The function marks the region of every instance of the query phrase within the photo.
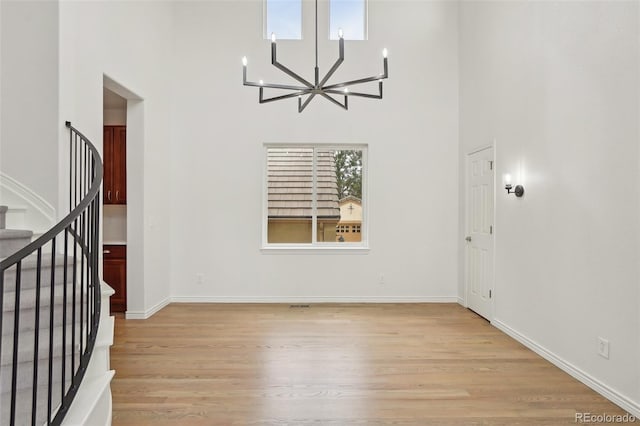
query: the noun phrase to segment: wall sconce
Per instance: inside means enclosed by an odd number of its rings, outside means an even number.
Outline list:
[[[509,174],[505,174],[504,176],[505,190],[506,188],[508,194],[512,194],[513,193],[518,197],[522,197],[524,194],[524,187],[521,185],[516,185],[514,189],[511,183],[511,175]]]

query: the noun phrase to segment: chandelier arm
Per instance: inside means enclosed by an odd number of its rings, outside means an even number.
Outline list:
[[[304,103],[303,104],[300,97],[299,96],[298,103],[298,112],[301,113],[307,106],[316,95],[315,93],[311,93],[309,97],[306,99]]]
[[[258,82],[247,81],[247,67],[245,64],[243,67],[243,85],[253,87],[265,87],[277,89],[294,90],[307,90],[308,86],[304,87],[300,86],[286,85],[274,84],[268,83],[266,84]]]
[[[339,40],[339,57],[336,61],[332,67],[321,81],[319,85],[321,88],[329,79],[335,72],[337,70],[344,60],[344,39],[341,37]]]
[[[324,90],[329,90],[339,88],[343,88],[348,86],[370,82],[377,81],[387,78],[383,73],[379,75],[361,79],[353,80],[335,84],[323,87]]]
[[[366,93],[350,92],[345,95],[344,92],[339,91],[335,90],[327,90],[326,93],[338,95],[343,95],[349,97],[349,96],[360,97],[368,98],[373,99],[382,99],[382,95],[378,94],[370,94]]]
[[[362,97],[374,99],[382,99],[383,97],[382,82],[379,82],[378,87],[378,94],[373,94],[357,92],[351,92],[345,93],[341,91],[333,89],[325,90],[326,93],[341,95],[350,96]]]
[[[295,97],[304,95],[310,93],[309,91],[302,91],[294,92],[289,94],[277,96],[270,98],[263,98],[263,89],[261,86],[259,93],[259,103],[266,103],[281,100]]]
[[[285,73],[301,83],[311,89],[315,87],[308,81],[292,71],[288,68],[277,61],[277,49],[276,42],[272,40],[271,44],[272,56],[272,65],[279,69]]]
[[[336,100],[335,99],[324,92],[320,92],[319,94],[333,103],[338,106],[346,110],[348,109],[348,104],[345,102],[345,104],[343,104]],[[345,101],[346,101],[346,95],[345,97]]]
[[[295,90],[300,91],[307,90],[310,88],[303,86],[285,85],[268,83],[264,83],[262,84],[254,82],[247,82],[243,85],[247,86],[258,87],[287,90]]]
[[[272,63],[275,67],[279,69],[296,80],[297,80],[310,89],[314,88],[313,84],[312,84],[297,74],[295,73],[285,66],[276,61]]]

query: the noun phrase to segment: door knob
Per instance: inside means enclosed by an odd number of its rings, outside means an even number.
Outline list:
[[[468,242],[471,242],[472,239],[471,236],[468,236],[464,239]]]

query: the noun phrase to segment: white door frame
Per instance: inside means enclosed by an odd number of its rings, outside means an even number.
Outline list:
[[[126,262],[127,304],[125,314],[126,319],[139,318],[139,312],[145,312],[145,296],[148,290],[145,283],[144,256],[145,243],[144,238],[144,138],[145,132],[144,109],[144,102],[143,98],[108,75],[103,74],[103,86],[127,100],[127,136],[126,153],[127,175],[127,236]],[[102,258],[99,263],[102,265]]]
[[[492,158],[493,164],[493,184],[494,188],[493,195],[493,216],[492,220],[493,226],[493,237],[491,241],[493,252],[492,266],[493,270],[492,294],[490,298],[490,317],[486,318],[489,322],[493,321],[495,310],[495,276],[496,267],[495,260],[496,231],[495,227],[496,207],[496,175],[496,142],[494,139],[493,142],[488,144],[478,146],[470,150],[465,153],[464,170],[464,198],[465,214],[464,233],[461,243],[465,246],[464,255],[464,306],[469,309],[469,282],[468,278],[469,262],[468,250],[466,248],[466,241],[463,239],[470,234],[469,221],[470,221],[469,204],[469,183],[470,178],[469,173],[469,159],[471,155],[487,149],[493,149],[493,154]]]

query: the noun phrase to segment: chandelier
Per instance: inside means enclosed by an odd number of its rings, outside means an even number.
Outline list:
[[[344,60],[344,44],[343,31],[339,29],[339,52],[338,59],[321,80],[318,64],[318,2],[315,0],[315,78],[313,84],[279,62],[276,55],[277,49],[276,37],[274,33],[271,34],[271,64],[300,83],[302,85],[291,85],[266,83],[261,80],[257,82],[247,81],[247,60],[246,56],[242,58],[243,68],[243,86],[259,87],[259,103],[265,103],[298,97],[298,113],[302,112],[313,99],[318,95],[336,105],[348,111],[348,97],[353,96],[374,99],[382,99],[383,93],[383,84],[382,80],[388,78],[387,49],[383,49],[383,73],[379,75],[332,84],[326,84]],[[378,93],[373,94],[351,91],[350,87],[356,85],[378,81]],[[290,91],[289,93],[268,98],[264,97],[264,88]]]

